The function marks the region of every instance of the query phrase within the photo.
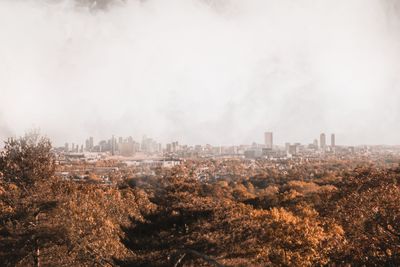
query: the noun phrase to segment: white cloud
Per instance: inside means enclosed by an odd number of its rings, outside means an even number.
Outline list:
[[[147,133],[165,142],[175,138],[183,142],[225,144],[261,141],[263,130],[274,130],[277,142],[292,141],[309,142],[322,131],[339,133],[338,143],[397,143],[400,130],[399,48],[398,14],[391,1],[365,0],[320,1],[304,0],[203,1],[170,0],[129,1],[103,10],[91,11],[83,7],[76,7],[72,1],[25,1],[1,0],[0,5],[0,75],[1,115],[0,126],[18,134],[35,124],[60,144],[67,140],[77,142],[89,135],[104,138],[112,134],[140,136]]]

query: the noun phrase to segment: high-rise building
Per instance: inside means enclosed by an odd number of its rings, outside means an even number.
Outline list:
[[[171,153],[172,151],[172,144],[170,143],[169,142],[166,146],[166,151],[167,153]]]
[[[334,148],[336,144],[335,143],[335,134],[331,134],[331,147]]]
[[[273,149],[273,133],[271,132],[266,132],[264,133],[265,145],[267,149]]]
[[[86,139],[85,142],[85,149],[86,151],[90,151],[90,143],[89,139]]]
[[[111,143],[104,140],[101,140],[99,143],[99,151],[102,152],[108,151],[111,146]],[[110,147],[109,145],[110,143]]]
[[[314,149],[318,149],[318,140],[316,139],[314,139],[313,143]]]
[[[94,146],[94,141],[93,137],[89,137],[89,146],[90,150],[92,150]]]
[[[127,142],[120,143],[119,146],[120,155],[125,156],[132,156],[134,153],[134,143],[132,142],[127,141]]]
[[[326,147],[326,137],[325,133],[321,133],[320,136],[320,148],[322,148],[322,149]]]
[[[69,152],[69,143],[65,143],[64,150],[65,152]]]
[[[172,152],[177,152],[179,149],[179,145],[178,141],[174,141],[176,142],[172,142]]]
[[[114,135],[112,135],[111,144],[111,154],[114,155],[115,155],[116,147],[116,141]]]
[[[292,145],[288,142],[286,142],[285,145],[285,149],[286,153],[289,153],[290,145]]]
[[[290,155],[294,155],[298,154],[299,150],[299,145],[297,144],[292,144],[294,145],[289,145],[288,152]]]
[[[141,151],[148,153],[154,153],[159,152],[159,146],[157,142],[151,138],[148,138],[145,136],[144,135],[141,144]]]

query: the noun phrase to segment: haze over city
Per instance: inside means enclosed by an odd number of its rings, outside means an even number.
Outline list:
[[[154,266],[196,267],[283,266],[400,266],[400,0],[59,0],[0,0],[0,267],[90,266],[113,267]]]
[[[85,1],[3,0],[0,5],[0,138],[22,134],[29,128],[38,127],[60,146],[66,141],[79,143],[89,135],[102,140],[112,135],[131,136],[139,140],[144,133],[166,143],[176,139],[183,143],[198,144],[208,143],[221,145],[263,142],[263,131],[273,131],[276,143],[282,144],[287,141],[309,143],[322,132],[336,133],[339,144],[399,144],[400,124],[400,34],[400,4],[394,0],[298,1],[244,0],[187,1],[181,0],[113,1],[84,4]]]

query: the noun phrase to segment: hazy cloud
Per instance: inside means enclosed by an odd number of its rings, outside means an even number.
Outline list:
[[[89,135],[102,138],[115,134],[139,138],[144,134],[150,135],[164,142],[177,139],[183,142],[220,144],[261,142],[264,130],[274,130],[277,142],[293,141],[310,142],[321,132],[337,132],[338,144],[382,143],[399,144],[400,126],[400,70],[399,1],[381,0],[341,0],[337,1],[291,0],[207,0],[87,1],[1,0],[0,5],[0,136],[12,133],[22,134],[25,129],[38,126],[59,144],[67,140],[77,142]]]

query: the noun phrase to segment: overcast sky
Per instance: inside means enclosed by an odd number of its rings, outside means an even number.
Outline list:
[[[165,143],[174,140],[191,144],[239,144],[263,141],[263,131],[273,131],[276,143],[293,142],[309,143],[321,133],[337,133],[337,144],[400,144],[400,44],[399,1],[393,0],[159,0],[116,2],[104,9],[77,4],[73,1],[27,0],[0,0],[0,137],[23,134],[27,129],[38,127],[59,145],[67,141],[82,143],[87,136],[94,136],[96,140],[114,135],[131,136],[139,140],[145,134]]]

